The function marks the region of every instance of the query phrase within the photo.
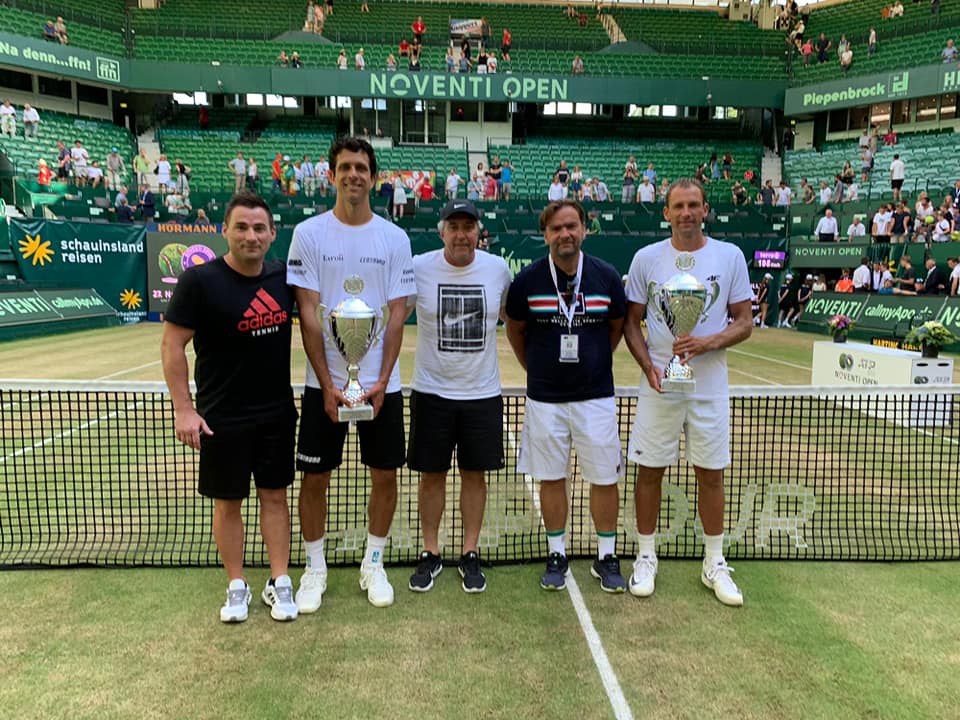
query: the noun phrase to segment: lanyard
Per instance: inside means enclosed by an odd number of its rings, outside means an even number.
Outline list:
[[[568,327],[568,331],[571,335],[574,315],[582,277],[583,257],[583,253],[580,251],[578,263],[576,279],[576,283],[573,289],[572,304],[568,307],[559,289],[557,272],[555,266],[552,256],[548,255],[549,264],[551,276],[558,296],[558,306],[561,313],[567,320]]]

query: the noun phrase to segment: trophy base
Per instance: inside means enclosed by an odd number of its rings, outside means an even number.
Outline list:
[[[374,419],[374,409],[371,404],[364,404],[351,406],[340,406],[338,409],[338,419],[340,423],[347,422],[368,421]]]
[[[661,382],[661,390],[666,393],[691,393],[695,391],[697,382],[693,379],[679,378],[664,378]]]

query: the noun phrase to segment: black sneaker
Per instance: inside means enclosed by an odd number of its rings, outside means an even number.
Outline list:
[[[541,578],[540,585],[542,589],[550,591],[559,591],[565,589],[565,577],[568,571],[568,562],[566,556],[559,553],[550,553],[547,560],[546,566],[546,570]]]
[[[590,569],[592,576],[600,580],[600,585],[602,590],[609,593],[621,593],[625,591],[626,587],[626,583],[620,571],[620,563],[617,556],[608,554],[601,559],[595,559]]]
[[[458,568],[459,573],[462,579],[462,588],[464,592],[471,593],[481,593],[485,591],[486,587],[486,579],[480,568],[480,558],[476,552],[471,551],[461,556]]]
[[[420,560],[415,571],[411,576],[409,582],[409,590],[417,592],[427,592],[433,587],[435,578],[440,574],[443,568],[443,563],[441,557],[427,551],[423,551],[420,556]]]

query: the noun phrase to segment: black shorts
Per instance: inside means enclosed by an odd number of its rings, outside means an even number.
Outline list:
[[[324,409],[322,390],[306,386],[301,407],[301,421],[297,443],[296,470],[312,473],[323,473],[337,468],[342,463],[344,443],[350,423],[334,423],[327,415]],[[356,422],[356,427],[359,438],[361,463],[367,466],[378,469],[395,469],[403,466],[405,440],[402,395],[400,391],[386,394],[380,411],[373,420]]]
[[[407,457],[408,468],[420,472],[445,472],[450,469],[453,451],[456,446],[458,467],[462,470],[471,471],[499,470],[505,466],[503,439],[503,401],[501,396],[475,400],[451,400],[434,395],[413,391],[410,398],[411,416],[410,439]]]
[[[902,188],[905,179],[892,179],[891,182],[891,189],[898,189]]]
[[[296,412],[291,412],[290,416],[269,422],[258,422],[233,428],[213,427],[214,435],[201,435],[198,487],[199,494],[215,499],[234,500],[249,497],[251,474],[258,489],[284,489],[294,482],[294,441],[296,430]]]
[[[792,309],[796,309],[796,302],[791,299],[787,299],[787,300],[779,302],[779,307],[778,305],[780,311],[787,311]]]

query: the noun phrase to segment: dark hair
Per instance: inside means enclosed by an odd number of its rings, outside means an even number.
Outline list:
[[[377,173],[377,164],[374,150],[371,144],[363,138],[357,137],[344,137],[334,141],[329,150],[329,163],[334,173],[336,172],[337,158],[340,152],[344,150],[352,152],[361,152],[367,155],[369,161],[371,177],[375,177]]]
[[[707,204],[707,198],[704,186],[700,181],[693,178],[685,177],[681,177],[671,183],[668,188],[665,197],[666,206],[669,207],[671,194],[675,188],[694,188],[698,189],[701,195],[703,203]]]
[[[224,215],[224,225],[228,225],[232,211],[237,207],[244,207],[250,209],[260,208],[264,210],[268,218],[269,228],[274,229],[274,222],[272,210],[264,199],[260,196],[252,192],[245,190],[241,190],[232,196],[226,207]]]
[[[577,213],[579,217],[581,225],[585,225],[586,216],[583,207],[578,201],[571,199],[563,199],[548,204],[541,213],[539,217],[539,227],[541,231],[545,231],[547,225],[555,214],[562,209],[568,207],[573,208]]]

